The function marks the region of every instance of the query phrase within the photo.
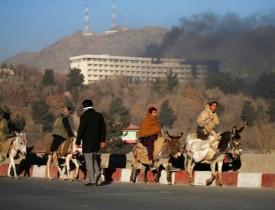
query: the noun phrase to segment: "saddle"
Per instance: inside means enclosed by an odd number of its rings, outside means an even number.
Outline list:
[[[7,158],[10,151],[10,147],[12,143],[15,139],[16,138],[10,138],[0,141],[0,152],[4,158]]]
[[[136,160],[141,163],[145,164],[149,164],[148,152],[146,146],[145,146],[140,142],[139,142],[134,146],[133,151],[133,155]],[[158,138],[154,143],[154,150],[153,154],[155,160],[157,156],[158,156],[162,149],[164,144],[165,139],[162,137],[158,137]]]
[[[61,143],[58,148],[56,152],[58,156],[65,156],[71,153],[72,152],[71,143],[73,142],[73,138],[70,138],[66,140]],[[53,140],[51,140],[47,146],[45,152],[45,154],[49,154],[52,152],[50,151],[51,145]]]

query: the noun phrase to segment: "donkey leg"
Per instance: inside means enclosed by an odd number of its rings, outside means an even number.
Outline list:
[[[72,181],[78,177],[79,167],[79,165],[76,158],[72,158],[71,160],[75,166],[75,169],[72,177],[69,178],[72,180]]]
[[[224,160],[220,161],[216,164],[218,164],[218,171],[219,181],[219,185],[222,186],[220,187],[225,186],[223,182],[222,175],[222,171],[223,161]]]
[[[187,158],[186,166],[188,173],[189,178],[189,182],[190,186],[194,186],[193,171],[195,165],[195,161],[194,163],[193,159]]]
[[[134,177],[135,175],[138,164],[137,163],[133,163],[131,167],[130,182],[131,183],[135,183]]]
[[[50,171],[50,167],[52,159],[52,155],[50,154],[49,153],[48,157],[46,169],[47,171],[47,176],[49,180],[52,180]]]
[[[147,171],[148,173],[147,167],[143,166],[142,167],[140,170],[142,174],[143,178],[143,182],[146,183],[148,182],[147,175]]]
[[[59,175],[59,179],[64,180],[66,180],[65,173],[66,172],[62,173],[62,171],[59,165],[57,167]]]
[[[11,167],[11,163],[9,163],[7,174],[10,179],[11,177],[10,173]]]
[[[12,167],[14,174],[14,178],[17,179],[18,177],[17,176],[16,167],[14,162],[14,158],[12,155],[10,158],[10,166]]]
[[[73,158],[71,159],[75,166],[76,167],[75,170],[73,177],[73,181],[75,179],[77,179],[79,171],[79,165],[76,158]]]
[[[212,183],[215,179],[216,173],[215,172],[215,168],[216,162],[212,162],[210,165],[211,171],[211,177],[210,178],[206,180],[206,185],[211,185]]]
[[[156,171],[155,169],[156,172],[154,174],[154,183],[159,183],[160,173],[161,173],[160,166],[159,164],[156,164]]]
[[[66,169],[66,171],[67,175],[66,175],[68,180],[70,180],[70,181],[74,179],[74,177],[72,178],[70,174],[70,169],[71,171],[70,166],[70,162],[72,159],[72,154],[70,154],[66,156],[65,163],[66,167],[65,165]]]
[[[167,177],[167,181],[168,185],[172,185],[171,170],[171,163],[168,163],[165,167],[165,169]]]

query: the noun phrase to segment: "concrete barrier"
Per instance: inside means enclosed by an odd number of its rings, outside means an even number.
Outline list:
[[[259,188],[260,187],[275,188],[275,172],[274,165],[269,162],[275,160],[272,158],[274,154],[260,154],[256,155],[248,154],[242,156],[242,168],[237,172],[223,172],[223,181],[226,186],[237,187]],[[124,155],[104,154],[100,154],[100,164],[103,169],[104,177],[106,181],[114,181],[129,182],[131,170],[131,165],[133,158],[131,154]],[[27,161],[17,161],[18,174],[22,176],[43,178],[47,178],[45,163],[45,159],[42,155],[40,159],[36,159],[40,164],[36,164],[29,160]],[[181,185],[189,185],[188,171],[182,170],[172,173],[172,184]],[[193,176],[195,185],[206,185],[206,179],[210,178],[210,171],[206,169],[207,170],[201,171],[197,170],[193,172]],[[86,179],[86,173],[85,168],[81,167],[78,175],[78,179],[82,180]],[[8,165],[5,163],[0,166],[0,175],[7,175]],[[162,170],[160,178],[160,184],[167,184],[165,171]],[[51,167],[50,172],[53,178],[58,178],[58,171],[56,167]],[[150,170],[147,175],[148,179],[148,182],[153,183],[154,181],[153,174]],[[142,182],[143,180],[141,174],[137,174],[136,182]],[[218,176],[216,176],[216,180],[212,183],[212,186],[217,186],[219,182]],[[266,155],[269,156],[265,160]]]
[[[225,185],[231,187],[236,187],[259,188],[263,187],[268,188],[275,188],[275,174],[252,173],[232,172],[223,172],[223,180]],[[120,168],[113,169],[107,168],[103,169],[103,174],[106,181],[112,181],[129,182],[130,174],[132,169]],[[46,171],[46,166],[41,166],[33,165],[28,173],[21,172],[19,176],[25,176],[43,178],[47,178]],[[181,170],[176,172],[172,172],[172,184],[179,185],[189,185],[188,179],[189,180],[187,171]],[[206,179],[210,178],[210,171],[194,171],[193,173],[195,185],[206,185]],[[7,175],[8,165],[3,163],[0,167],[0,175],[5,176]],[[160,184],[167,184],[166,177],[166,172],[162,169],[160,179]],[[54,178],[58,178],[58,173],[56,167],[51,167],[51,173]],[[86,180],[85,171],[80,170],[78,178],[80,180]],[[149,183],[154,183],[153,174],[150,170],[147,175]],[[142,182],[142,175],[138,173],[137,177],[136,182]],[[218,186],[218,176],[216,176],[216,181],[212,182],[212,186]]]

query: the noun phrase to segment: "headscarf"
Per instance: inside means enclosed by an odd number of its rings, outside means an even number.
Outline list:
[[[146,116],[143,120],[140,126],[139,137],[145,137],[157,134],[161,132],[160,125],[159,127],[159,122],[157,118],[157,116],[153,116],[151,113],[147,112]]]

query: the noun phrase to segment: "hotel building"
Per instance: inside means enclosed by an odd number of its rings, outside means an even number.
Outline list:
[[[206,75],[208,70],[207,65],[202,62],[189,62],[184,59],[160,58],[129,57],[122,56],[100,55],[95,55],[87,54],[78,56],[70,57],[70,69],[76,68],[80,69],[82,74],[84,75],[84,84],[88,84],[98,80],[109,78],[121,77],[122,76],[130,77],[134,80],[146,81],[154,80],[158,78],[164,78],[166,73],[170,71],[177,74],[179,81],[184,82],[188,81],[192,78],[204,79]]]

